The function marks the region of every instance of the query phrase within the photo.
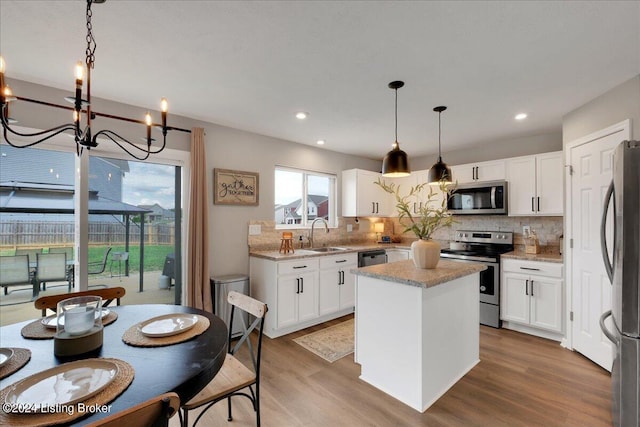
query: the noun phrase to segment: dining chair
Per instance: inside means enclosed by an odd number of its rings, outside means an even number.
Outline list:
[[[104,272],[107,264],[109,254],[113,248],[108,246],[105,250],[102,261],[97,261],[88,263],[88,274],[100,274]]]
[[[228,295],[228,301],[231,306],[228,341],[228,351],[223,365],[212,381],[207,384],[197,395],[182,405],[179,415],[182,427],[188,427],[188,411],[207,405],[197,417],[193,425],[194,427],[205,412],[216,403],[227,398],[228,406],[228,421],[232,421],[232,415],[231,396],[243,396],[249,398],[256,413],[256,425],[260,427],[260,407],[259,402],[260,368],[264,320],[266,314],[268,310],[267,305],[246,295],[231,290]],[[235,309],[242,310],[255,318],[248,328],[244,320],[245,316],[236,316],[241,320],[243,333],[236,343],[232,347],[232,335]],[[253,366],[253,370],[241,363],[235,356],[244,343],[248,350]],[[257,346],[255,350],[251,342],[250,335],[258,327]],[[250,395],[240,391],[249,388]]]
[[[35,280],[39,290],[39,286],[42,285],[42,290],[46,290],[46,282],[67,281],[68,291],[71,291],[71,283],[68,279],[66,260],[66,253],[50,253],[46,254],[36,253],[36,265]]]
[[[120,305],[121,298],[125,296],[126,292],[125,288],[121,287],[112,287],[108,288],[102,288],[85,291],[45,296],[36,299],[34,303],[36,309],[42,310],[42,317],[46,316],[46,310],[49,309],[56,312],[58,302],[69,298],[83,296],[100,296],[103,300],[102,306],[105,307],[109,305],[113,300],[116,300],[116,305]]]
[[[67,257],[67,262],[74,259],[74,246],[66,246],[64,247],[53,247],[49,248],[48,253],[65,253]],[[71,288],[73,287],[74,273],[74,265],[67,265],[67,279],[69,282],[69,287]]]
[[[175,415],[179,408],[180,402],[179,396],[175,393],[171,392],[160,395],[128,409],[111,415],[88,425],[88,427],[157,427],[169,425],[169,419]]]
[[[8,294],[7,286],[22,285],[33,285],[33,299],[37,296],[38,292],[37,285],[30,274],[29,261],[28,255],[15,255],[13,256],[0,256],[0,287],[4,287],[4,295]]]

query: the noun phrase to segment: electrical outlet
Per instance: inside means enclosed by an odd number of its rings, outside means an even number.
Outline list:
[[[250,225],[249,226],[249,235],[260,235],[261,233],[261,225],[259,224],[252,224]]]
[[[353,225],[351,224],[347,224],[347,232],[352,232],[353,230]]]
[[[523,235],[525,236],[529,235],[531,231],[530,226],[526,225],[528,226],[523,226]]]

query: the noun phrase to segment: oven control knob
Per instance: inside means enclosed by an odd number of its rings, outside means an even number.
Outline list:
[[[484,286],[480,286],[480,290],[481,292],[485,292],[486,291],[486,287]]]

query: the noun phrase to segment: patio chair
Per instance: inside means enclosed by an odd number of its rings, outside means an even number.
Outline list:
[[[100,274],[104,272],[107,264],[109,254],[113,248],[108,246],[105,251],[102,261],[92,262],[88,263],[88,274]]]
[[[33,285],[33,298],[37,297],[38,291],[37,285],[30,274],[28,255],[16,255],[14,256],[0,256],[0,287],[4,287],[4,295],[8,294],[7,286],[28,285]]]
[[[35,248],[37,249],[16,249],[15,251],[15,255],[28,255],[30,264],[31,263],[33,263],[37,262],[37,254],[42,254],[44,249],[40,248]]]
[[[66,246],[64,247],[53,247],[49,248],[49,253],[65,253],[67,257],[67,262],[74,259],[74,246]],[[74,265],[67,265],[67,278],[70,283],[70,287],[73,287],[74,273]]]
[[[168,421],[178,410],[180,402],[179,396],[174,392],[163,394],[120,412],[115,413],[103,419],[89,424],[88,427],[149,427],[168,426]]]
[[[84,296],[100,296],[103,300],[103,307],[107,306],[114,300],[116,300],[116,305],[120,306],[121,298],[125,296],[126,292],[125,288],[121,287],[113,287],[109,288],[104,288],[85,291],[46,296],[41,297],[35,300],[34,305],[36,309],[42,310],[42,317],[46,316],[46,310],[49,309],[55,312],[58,302],[68,298]]]
[[[41,284],[43,290],[46,290],[46,283],[62,281],[67,282],[68,290],[71,291],[71,283],[68,279],[66,260],[66,253],[56,253],[42,254],[38,253],[36,256],[37,261],[36,266],[35,281],[38,291]]]
[[[228,351],[223,365],[212,381],[207,384],[198,394],[181,406],[180,419],[182,427],[188,427],[188,411],[207,405],[195,419],[194,427],[205,412],[216,403],[224,399],[228,399],[228,421],[232,421],[231,396],[243,396],[249,398],[256,413],[256,425],[260,427],[260,413],[259,396],[261,352],[264,322],[264,318],[268,310],[267,305],[246,295],[233,291],[228,293],[228,301],[231,307],[228,342]],[[255,319],[247,329],[243,316],[238,316],[242,324],[243,333],[232,349],[232,335],[234,319],[234,312],[237,308],[253,316]],[[241,347],[244,342],[247,346],[253,366],[253,370],[249,369],[234,356]],[[255,351],[250,339],[251,332],[258,327],[257,347]],[[250,395],[240,391],[249,388]]]

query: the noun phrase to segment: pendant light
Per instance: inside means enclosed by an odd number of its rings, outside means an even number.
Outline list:
[[[397,90],[405,85],[403,81],[394,81],[389,83],[388,87],[395,90],[395,141],[392,150],[385,155],[382,166],[382,175],[385,177],[402,177],[410,175],[410,171],[409,167],[407,154],[399,148],[399,145],[397,135]]]
[[[438,146],[438,161],[429,169],[428,176],[428,183],[431,185],[437,185],[443,182],[446,184],[452,184],[452,176],[451,169],[442,161],[441,152],[441,113],[448,108],[445,106],[439,106],[432,109],[436,112],[438,112],[439,125]]]

